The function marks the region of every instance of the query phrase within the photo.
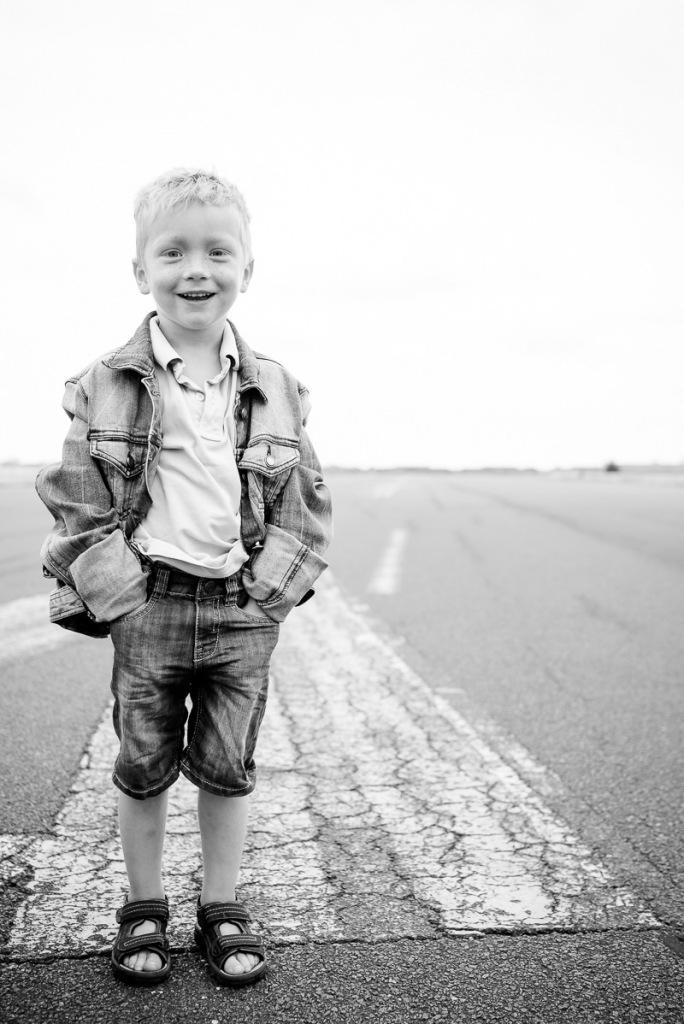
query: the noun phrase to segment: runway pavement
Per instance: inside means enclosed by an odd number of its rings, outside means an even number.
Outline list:
[[[174,786],[166,858],[176,965],[171,981],[154,992],[129,990],[110,977],[105,956],[125,879],[116,836],[115,797],[108,777],[115,748],[108,712],[108,643],[73,637],[47,623],[45,585],[25,578],[46,519],[27,487],[0,488],[0,507],[17,525],[15,542],[0,550],[13,577],[0,610],[3,800],[0,807],[3,931],[0,1001],[9,1020],[322,1021],[370,1020],[681,1021],[684,1002],[681,863],[681,765],[684,488],[531,477],[335,473],[331,477],[338,519],[330,570],[313,601],[295,612],[282,631],[258,753],[259,779],[240,887],[267,939],[272,967],[266,982],[245,992],[217,990],[208,979],[191,942],[192,904],[201,868],[190,785]]]

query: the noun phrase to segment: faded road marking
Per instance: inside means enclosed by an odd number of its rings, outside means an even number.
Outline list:
[[[268,938],[280,942],[391,939],[495,930],[592,929],[657,926],[658,922],[632,893],[621,887],[543,800],[471,725],[430,689],[348,603],[329,579],[318,584],[316,600],[298,609],[287,623],[274,662],[273,685],[258,747],[259,776],[239,889]],[[51,835],[39,837],[23,848],[13,850],[15,837],[7,837],[7,875],[34,872],[5,951],[17,956],[95,951],[106,948],[115,934],[114,914],[127,884],[116,832],[116,794],[109,777],[117,743],[107,713],[97,731]],[[201,872],[193,787],[182,779],[171,791],[165,882],[172,906],[171,944],[190,946],[194,905]]]
[[[71,639],[77,635],[50,622],[48,607],[49,595],[38,595],[0,604],[0,664],[28,655],[38,654]]]
[[[404,528],[394,528],[391,533],[386,547],[367,587],[368,592],[376,594],[387,595],[394,593],[398,590],[401,571],[401,565],[408,534]]]

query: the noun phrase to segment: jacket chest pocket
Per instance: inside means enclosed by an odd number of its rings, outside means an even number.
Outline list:
[[[244,451],[239,461],[239,471],[252,473],[263,494],[263,502],[266,507],[273,504],[282,490],[293,467],[299,463],[300,457],[296,443],[284,444],[266,439],[255,439]]]
[[[114,498],[117,507],[121,512],[128,506],[132,492],[138,484],[138,479],[143,472],[147,456],[148,446],[147,437],[142,438],[120,433],[93,432],[90,436],[90,452],[92,457],[97,460],[103,475]]]

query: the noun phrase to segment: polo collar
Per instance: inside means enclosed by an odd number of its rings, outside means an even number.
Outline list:
[[[150,321],[157,316],[156,311],[152,311],[144,319],[129,342],[102,360],[105,365],[116,370],[131,369],[146,377],[154,376],[154,357],[150,332]],[[243,393],[251,389],[256,390],[265,402],[268,398],[259,382],[259,367],[257,359],[251,349],[242,338],[232,322],[228,321],[234,335],[239,357],[239,366],[238,371],[239,381],[238,390]]]
[[[167,339],[162,330],[158,320],[152,318],[149,322],[151,341],[154,359],[158,366],[166,370],[175,362],[185,363],[183,358]],[[230,364],[228,368],[237,369],[239,364],[239,354],[235,340],[234,332],[226,322],[219,350],[220,364],[220,375],[225,375],[227,362]]]

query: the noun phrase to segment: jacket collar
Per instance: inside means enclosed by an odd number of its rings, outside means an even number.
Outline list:
[[[150,330],[150,321],[158,314],[153,310],[144,319],[129,342],[117,350],[111,355],[103,359],[104,364],[115,370],[131,369],[147,377],[154,376],[154,360]],[[259,383],[259,368],[258,361],[251,349],[241,337],[232,322],[228,321],[235,335],[240,361],[238,373],[240,379],[238,390],[242,393],[254,388],[266,402],[268,398]]]

